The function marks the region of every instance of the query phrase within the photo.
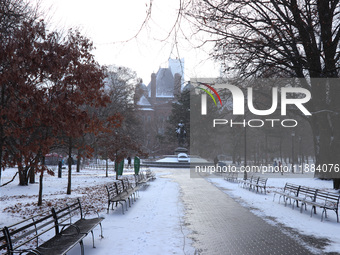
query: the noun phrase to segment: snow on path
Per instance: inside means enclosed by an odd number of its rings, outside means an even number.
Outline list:
[[[171,174],[176,174],[176,171],[187,171],[187,169],[156,169],[151,169],[157,173],[157,179],[145,190],[140,192],[140,197],[123,216],[120,208],[107,214],[105,209],[101,214],[106,218],[103,222],[103,229],[104,239],[99,238],[99,226],[95,231],[95,243],[97,248],[93,250],[91,235],[84,240],[86,255],[124,254],[195,254],[192,244],[192,240],[188,239],[189,231],[184,225],[184,210],[180,197],[179,186],[176,182],[172,181]],[[302,234],[314,236],[318,239],[326,238],[333,242],[325,248],[325,252],[340,252],[340,223],[336,223],[335,212],[329,212],[329,218],[322,222],[320,220],[320,211],[311,218],[308,210],[300,214],[299,209],[292,210],[291,206],[285,207],[282,202],[278,204],[278,196],[273,202],[273,191],[284,187],[285,182],[289,182],[312,187],[332,190],[332,181],[323,181],[312,178],[296,178],[289,176],[281,178],[268,178],[268,195],[258,194],[242,188],[237,184],[228,182],[220,178],[210,178],[209,181],[222,188],[228,194],[258,215],[268,221],[275,219],[271,224],[284,224],[284,226],[293,228]],[[38,188],[37,184],[22,187],[18,186],[18,180],[0,189],[0,226],[11,224],[20,220],[9,212],[3,212],[4,208],[15,204],[37,201]],[[72,179],[72,188],[102,185],[113,180],[114,176],[111,172],[109,178],[105,178],[105,171],[101,170],[86,169],[78,173],[73,172]],[[51,199],[64,197],[73,198],[82,195],[73,192],[71,196],[65,195],[67,182],[67,172],[63,171],[63,178],[59,179],[55,176],[44,176],[44,199]],[[16,169],[7,169],[2,175],[2,184],[12,177]],[[67,254],[72,255],[79,255],[81,249],[77,246]],[[106,199],[106,193],[102,194]]]
[[[194,251],[190,244],[191,241],[185,237],[187,231],[182,225],[183,208],[179,200],[179,196],[178,185],[167,178],[162,177],[158,175],[156,180],[151,183],[145,190],[140,191],[140,197],[127,211],[124,216],[119,208],[113,212],[110,210],[109,214],[102,214],[106,218],[103,222],[103,231],[105,239],[96,239],[96,249],[92,248],[91,238],[86,238],[84,243],[86,254],[91,255],[98,254],[102,255],[119,254],[139,255],[146,254],[193,254]],[[78,255],[80,250],[74,249],[68,255]],[[99,235],[99,228],[95,233]]]
[[[307,210],[300,213],[300,209],[295,207],[294,211],[291,205],[284,206],[282,199],[279,205],[279,195],[275,196],[275,200],[273,202],[274,196],[273,190],[281,190],[287,182],[322,189],[324,189],[335,192],[332,188],[332,181],[321,180],[310,177],[311,178],[301,178],[301,176],[296,178],[290,177],[269,178],[267,182],[267,195],[250,191],[241,187],[241,186],[236,183],[226,181],[222,177],[209,179],[210,182],[219,187],[223,188],[224,192],[234,198],[244,206],[249,208],[253,213],[263,218],[272,224],[282,224],[286,227],[296,229],[299,233],[310,236],[313,236],[319,239],[325,238],[331,241],[329,245],[325,247],[325,252],[340,252],[340,223],[337,223],[336,214],[332,211],[327,212],[328,218],[321,222],[321,209],[317,207],[317,215],[310,216],[310,207],[307,206]]]

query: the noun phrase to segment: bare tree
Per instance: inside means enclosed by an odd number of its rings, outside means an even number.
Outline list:
[[[191,6],[187,12],[197,26],[198,31],[205,32],[211,35],[208,41],[213,42],[214,46],[213,56],[224,63],[226,70],[230,69],[237,70],[239,75],[244,77],[275,76],[304,78],[301,86],[311,91],[312,98],[307,105],[313,117],[309,118],[313,133],[317,166],[340,163],[340,103],[338,99],[340,92],[338,81],[330,78],[339,78],[340,38],[340,5],[338,0],[311,0],[307,1],[287,0],[247,0],[243,1],[233,0],[207,0],[199,1],[193,0]],[[335,175],[334,188],[340,188],[339,181]],[[323,174],[320,177],[328,177],[331,175]]]

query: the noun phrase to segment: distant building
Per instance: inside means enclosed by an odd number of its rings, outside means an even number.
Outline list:
[[[171,114],[172,107],[172,103],[176,100],[176,96],[180,94],[183,84],[183,79],[184,59],[169,59],[169,68],[159,68],[158,73],[151,73],[151,81],[147,86],[141,82],[136,86],[135,97],[135,104],[139,114],[143,126],[144,142],[144,149],[147,149],[150,155],[159,155],[167,153],[161,145],[159,141],[165,134],[167,123]]]

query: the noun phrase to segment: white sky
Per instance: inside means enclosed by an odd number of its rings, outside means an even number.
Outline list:
[[[40,4],[44,12],[52,18],[48,23],[54,28],[63,28],[66,30],[69,28],[79,28],[82,33],[93,41],[96,48],[94,54],[98,62],[103,65],[108,65],[112,64],[126,66],[137,72],[137,76],[143,79],[144,84],[149,84],[151,73],[157,71],[159,67],[168,67],[168,58],[184,58],[185,76],[185,81],[195,77],[216,77],[219,73],[219,65],[208,59],[208,54],[202,50],[194,49],[193,44],[198,45],[198,41],[191,38],[190,26],[183,27],[189,40],[180,39],[178,44],[179,52],[173,46],[173,37],[163,41],[173,25],[176,17],[179,1],[167,0],[153,0],[152,19],[149,23],[149,26],[140,33],[137,39],[133,39],[128,42],[124,42],[133,37],[138,31],[146,16],[149,0],[98,0],[94,1],[84,0],[40,0]]]

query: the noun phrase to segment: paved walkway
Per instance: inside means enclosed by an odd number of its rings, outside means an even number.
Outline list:
[[[269,224],[259,217],[251,213],[248,209],[241,206],[226,194],[211,183],[201,178],[190,178],[189,171],[173,170],[173,175],[171,176],[180,186],[185,207],[185,221],[192,233],[191,237],[194,241],[194,245],[199,255],[228,255],[226,254],[235,255],[263,255],[286,254],[293,255],[304,254],[313,254],[290,237],[281,232],[279,228]]]

